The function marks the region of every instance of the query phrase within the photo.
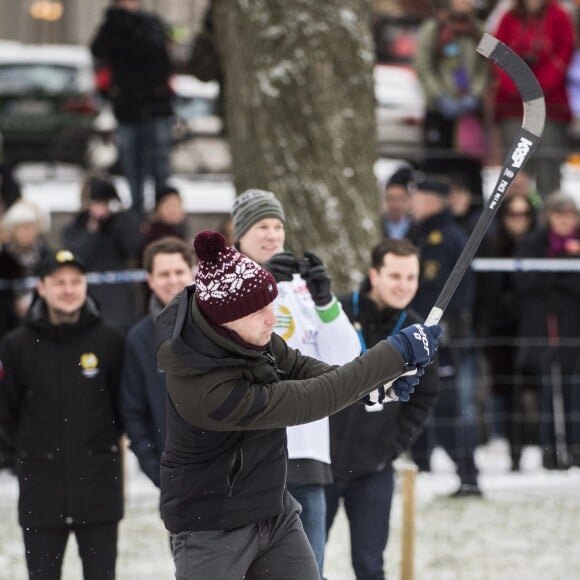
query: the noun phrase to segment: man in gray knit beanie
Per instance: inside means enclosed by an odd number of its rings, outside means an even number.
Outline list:
[[[282,205],[272,192],[256,189],[247,190],[235,200],[233,207],[234,236],[236,240],[239,240],[249,228],[257,222],[267,217],[272,217],[280,219],[284,224],[286,220],[284,211]]]

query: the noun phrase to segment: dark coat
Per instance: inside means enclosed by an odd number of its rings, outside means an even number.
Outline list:
[[[122,122],[133,123],[161,116],[170,116],[172,112],[171,99],[172,95],[169,84],[171,65],[168,47],[169,40],[166,28],[159,18],[143,11],[131,11],[111,6],[106,12],[105,19],[91,44],[92,55],[101,63],[110,68],[112,75],[112,85],[109,89],[116,117]]]
[[[384,404],[382,411],[371,411],[363,404],[354,404],[330,417],[331,455],[333,474],[337,480],[348,481],[380,471],[390,464],[402,451],[409,449],[422,430],[428,417],[436,402],[438,389],[437,364],[432,364],[426,372],[408,403],[393,402]],[[339,297],[344,310],[351,322],[360,324],[366,346],[369,348],[382,341],[391,334],[401,315],[401,311],[389,308],[380,311],[374,302],[367,297],[370,287],[367,279],[360,288],[358,315],[354,316],[353,301],[353,293]],[[403,326],[423,321],[414,311],[409,310]]]
[[[243,526],[276,516],[282,512],[287,470],[286,426],[306,423],[329,415],[356,401],[377,386],[403,373],[405,366],[401,355],[385,341],[349,364],[337,368],[303,355],[291,348],[275,333],[263,352],[242,347],[220,333],[207,322],[196,306],[193,284],[180,293],[165,309],[156,321],[156,340],[159,365],[167,374],[167,388],[169,392],[167,438],[161,464],[161,510],[165,525],[171,532],[224,529]]]
[[[548,326],[548,316],[552,315],[557,323],[557,332],[560,339],[574,339],[577,344],[559,348],[558,357],[565,372],[570,373],[580,365],[579,345],[580,341],[580,274],[576,272],[514,272],[513,279],[518,293],[519,337],[523,340],[519,363],[528,371],[539,373],[548,371],[553,349],[547,347],[550,334]],[[544,258],[548,256],[549,241],[547,230],[541,229],[530,234],[519,246],[515,255],[519,258]],[[529,346],[524,339],[540,339],[546,341],[544,345]]]
[[[119,443],[121,434],[117,401],[123,343],[120,335],[102,322],[92,301],[87,301],[78,323],[58,326],[50,324],[44,301],[37,299],[32,306],[25,324],[8,335],[0,346],[4,377],[0,381],[0,428],[17,450],[16,472],[19,482],[19,521],[22,526],[53,526],[68,523],[117,521],[123,516],[123,493]]]
[[[24,268],[8,250],[5,245],[0,245],[0,340],[11,330],[15,328],[20,322],[15,308],[15,304],[17,293],[15,289],[12,285],[18,280],[24,277]]]
[[[125,431],[129,438],[131,448],[137,457],[142,470],[156,486],[160,487],[160,461],[165,443],[166,433],[166,396],[165,374],[157,367],[155,355],[154,315],[149,314],[129,330],[126,341],[121,384],[121,410]]]
[[[440,292],[454,267],[461,252],[467,240],[467,236],[460,226],[456,223],[450,212],[445,211],[413,225],[408,237],[419,247],[421,254],[421,272],[418,291],[410,306],[421,316],[426,317],[438,297]],[[462,321],[471,316],[475,298],[473,273],[468,269],[463,278],[446,310],[444,322],[451,327],[461,326]],[[461,334],[453,330],[452,335]]]
[[[81,211],[63,231],[63,244],[82,260],[89,272],[122,271],[128,268],[136,261],[142,246],[142,236],[138,220],[132,212],[124,211],[112,214],[99,231],[92,233],[87,230],[88,211]],[[137,320],[137,310],[135,290],[131,283],[117,283],[104,285],[91,285],[90,292],[97,302],[104,320],[123,332],[127,331]]]

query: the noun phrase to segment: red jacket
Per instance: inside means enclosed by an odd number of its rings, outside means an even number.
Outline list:
[[[495,36],[511,48],[528,62],[544,93],[548,119],[559,121],[570,121],[571,115],[566,88],[567,70],[571,60],[575,44],[573,23],[568,13],[553,0],[547,0],[545,9],[540,16],[524,20],[511,9],[501,19]],[[496,89],[494,101],[496,122],[507,118],[522,117],[522,102],[516,87],[512,80],[499,67],[495,67]]]

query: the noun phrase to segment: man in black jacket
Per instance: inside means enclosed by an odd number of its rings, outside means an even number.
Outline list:
[[[331,455],[334,483],[327,487],[327,531],[331,527],[341,498],[343,499],[351,534],[351,559],[357,580],[384,578],[383,556],[388,540],[390,510],[394,485],[392,462],[401,452],[408,449],[419,434],[436,401],[437,389],[437,365],[431,365],[426,371],[416,392],[408,403],[394,402],[372,406],[352,405],[330,417]],[[363,352],[397,332],[404,326],[421,321],[417,313],[407,308],[418,288],[419,272],[419,250],[407,239],[385,239],[372,249],[372,266],[359,291],[339,297],[344,311],[358,330]]]
[[[68,538],[71,532],[75,534],[86,580],[101,580],[115,577],[118,523],[123,514],[123,495],[119,443],[121,432],[118,415],[117,397],[123,344],[121,336],[103,323],[93,301],[87,295],[87,283],[84,266],[69,250],[61,250],[47,257],[39,269],[38,296],[31,306],[25,323],[5,337],[0,346],[0,436],[14,446],[17,454],[16,470],[20,490],[18,506],[19,520],[23,533],[27,564],[31,577],[58,579]]]
[[[398,397],[407,400],[418,381],[415,376],[400,376],[415,369],[420,376],[435,354],[440,328],[427,328],[419,324],[407,327],[370,349],[366,354],[338,368],[302,355],[288,346],[281,337],[273,333],[276,317],[272,303],[277,295],[276,281],[268,271],[227,245],[224,237],[216,232],[200,232],[193,243],[200,262],[195,284],[184,289],[164,310],[156,321],[157,356],[161,368],[166,372],[169,397],[166,447],[161,460],[161,511],[171,536],[177,579],[286,578],[290,580],[319,580],[318,567],[299,519],[299,505],[286,490],[287,451],[285,426],[310,422],[335,412],[391,382]]]
[[[114,0],[106,12],[104,20],[91,44],[91,51],[99,66],[109,68],[111,75],[111,85],[106,92],[112,101],[113,109],[119,125],[118,132],[121,164],[130,186],[132,201],[132,210],[139,214],[143,213],[143,189],[146,175],[152,175],[157,193],[165,186],[169,175],[169,157],[171,142],[170,121],[172,114],[171,90],[169,84],[171,69],[168,28],[157,16],[141,10],[139,0]]]

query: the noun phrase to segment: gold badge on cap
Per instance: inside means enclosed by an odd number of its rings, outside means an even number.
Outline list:
[[[71,251],[67,250],[59,250],[54,258],[60,263],[64,263],[74,261],[74,256]]]
[[[81,367],[81,372],[84,376],[88,378],[92,378],[99,373],[98,364],[99,363],[98,358],[94,353],[83,353],[80,358],[79,364]]]

